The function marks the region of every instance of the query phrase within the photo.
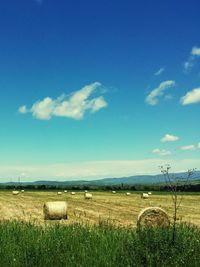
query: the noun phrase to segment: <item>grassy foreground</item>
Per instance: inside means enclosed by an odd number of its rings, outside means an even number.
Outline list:
[[[30,223],[11,221],[2,221],[0,224],[0,266],[3,267],[33,267],[42,267],[85,266],[85,267],[128,266],[144,267],[145,266],[160,267],[164,266],[168,267],[173,266],[186,266],[191,267],[200,266],[200,230],[198,227],[182,224],[177,227],[177,238],[173,245],[171,239],[172,234],[171,229],[146,229],[142,231],[138,231],[128,228],[116,228],[110,225],[103,223],[95,227],[85,226],[79,224],[66,226],[67,225],[58,224],[47,227],[36,226]]]

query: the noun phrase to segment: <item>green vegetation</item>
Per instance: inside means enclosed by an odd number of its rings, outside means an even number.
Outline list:
[[[111,191],[115,190],[120,191],[149,191],[166,192],[170,192],[169,186],[166,183],[162,182],[164,183],[146,184],[140,184],[136,185],[128,184],[123,184],[123,183],[115,185],[80,185],[82,184],[76,185],[65,185],[59,184],[59,183],[55,185],[49,184],[48,185],[42,184],[41,185],[33,184],[28,185],[24,184],[19,185],[17,184],[0,184],[0,190],[19,190],[23,189],[31,191],[50,191],[65,190],[82,191],[86,190],[95,191]],[[189,183],[186,188],[185,186],[180,184],[177,188],[178,191],[187,192],[200,192],[200,180],[196,180],[194,181],[190,181],[190,185]]]
[[[185,266],[191,267],[200,266],[200,228],[190,225],[181,224],[177,226],[177,234],[174,244],[172,241],[172,228],[162,229],[146,229],[138,231],[128,228],[118,228],[105,223],[101,223],[97,226],[93,227],[80,225],[78,224],[67,226],[55,224],[50,227],[42,227],[29,223],[25,223],[14,221],[9,222],[3,221],[0,224],[0,266],[3,267],[36,267],[58,267],[65,266],[90,267],[123,266],[134,266],[138,267],[149,266],[156,267]]]

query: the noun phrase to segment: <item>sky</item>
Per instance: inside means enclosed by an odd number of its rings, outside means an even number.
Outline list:
[[[22,181],[51,180],[93,179],[159,173],[159,165],[170,164],[173,171],[183,171],[193,168],[200,169],[200,125],[199,121],[200,109],[200,4],[198,0],[184,1],[163,1],[103,0],[99,1],[85,0],[9,0],[0,2],[0,153],[0,182],[15,181],[20,177]]]

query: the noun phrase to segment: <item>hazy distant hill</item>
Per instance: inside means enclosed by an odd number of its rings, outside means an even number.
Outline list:
[[[85,180],[67,181],[53,181],[41,180],[33,182],[21,182],[21,185],[62,185],[78,185],[115,185],[126,184],[132,185],[155,184],[162,183],[165,181],[163,175],[159,174],[161,175],[143,175],[126,177],[116,178],[107,178],[89,181]],[[192,176],[190,180],[194,182],[199,180],[200,182],[200,171],[197,171],[194,176]],[[187,175],[187,173],[180,173],[175,175],[181,177],[185,178]],[[4,183],[2,184],[9,185],[14,185],[19,183],[15,182],[10,182],[8,183]]]

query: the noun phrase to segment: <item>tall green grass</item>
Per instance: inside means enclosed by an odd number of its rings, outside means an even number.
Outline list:
[[[74,266],[81,267],[104,267],[111,266],[116,267],[127,266],[145,267],[143,266],[162,267],[179,266],[200,267],[200,229],[196,227],[182,224],[177,227],[177,233],[175,243],[172,243],[172,229],[146,229],[139,231],[127,228],[120,229],[104,223],[94,227],[84,226],[79,224],[70,226],[58,225],[54,225],[51,227],[40,227],[30,223],[12,222],[0,222],[0,267],[7,267],[66,267]]]

